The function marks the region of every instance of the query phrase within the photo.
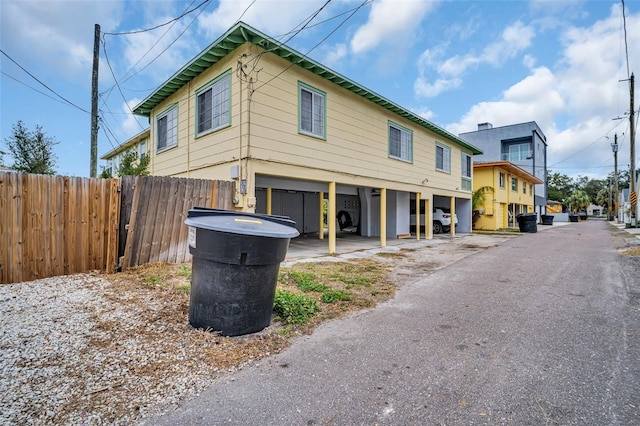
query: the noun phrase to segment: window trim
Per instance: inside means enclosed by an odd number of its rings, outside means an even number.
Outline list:
[[[231,69],[228,70],[219,75],[196,90],[195,91],[195,137],[198,138],[217,131],[231,126],[232,122],[231,112],[232,104],[232,92]],[[227,122],[216,127],[213,126],[213,115],[212,120],[211,128],[199,132],[199,125],[200,113],[199,108],[200,106],[199,97],[206,92],[210,90],[213,92],[214,85],[227,78],[229,79],[229,93],[227,101],[228,103],[228,107],[226,112]],[[212,115],[213,113],[213,106],[212,108]]]
[[[504,172],[499,172],[499,186],[501,189],[505,189],[506,187],[506,173]]]
[[[524,181],[523,180],[522,185],[523,194],[526,194],[527,183],[528,182]]]
[[[298,133],[304,135],[323,140],[326,140],[327,130],[327,93],[300,81],[298,81]],[[322,125],[321,134],[313,133],[313,95],[312,98],[312,118],[311,122],[312,128],[311,132],[302,129],[302,92],[303,90],[322,97],[323,101],[322,114]]]
[[[178,117],[179,119],[178,110],[178,105],[177,103],[170,106],[160,113],[155,116],[155,145],[156,153],[161,153],[171,149],[178,145]],[[163,118],[174,112],[174,110],[176,115],[175,138],[175,142],[171,145],[167,144],[163,147],[159,149],[159,139],[158,122]]]
[[[413,163],[413,131],[390,120],[388,122],[388,156],[393,159],[409,163]],[[408,154],[409,158],[404,158],[400,156],[393,155],[391,152],[391,128],[393,128],[400,131],[400,154],[402,154],[402,136],[403,132],[410,136],[410,141],[409,152]]]
[[[511,179],[511,191],[513,192],[517,192],[518,190],[518,180],[517,178],[512,176]]]
[[[451,147],[448,146],[444,144],[437,142],[436,143],[436,156],[435,160],[436,164],[435,165],[436,171],[439,171],[445,173],[451,174]],[[438,157],[437,153],[439,147],[443,149],[443,168],[438,168]],[[445,167],[444,161],[445,163],[444,152],[447,151],[448,153],[448,161],[446,165],[447,166],[445,169],[444,165]]]

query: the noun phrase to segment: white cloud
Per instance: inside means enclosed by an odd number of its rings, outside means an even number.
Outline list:
[[[271,36],[278,37],[296,28],[324,4],[325,0],[287,1],[279,1],[259,0],[251,5],[251,0],[220,0],[218,7],[210,13],[204,12],[199,19],[199,26],[206,36],[214,40],[238,21],[242,15],[242,21]],[[323,13],[331,8],[327,7]],[[317,19],[323,14],[319,14]]]
[[[497,101],[479,103],[471,107],[459,122],[448,125],[447,129],[456,134],[475,130],[480,122],[491,122],[495,127],[529,121],[536,121],[548,138],[548,166],[571,176],[579,173],[601,178],[609,172],[613,163],[610,143],[616,131],[619,135],[625,131],[625,123],[615,122],[611,119],[628,111],[628,85],[617,80],[626,78],[626,66],[624,62],[624,53],[620,48],[620,31],[621,13],[619,5],[613,5],[610,16],[587,27],[568,27],[562,34],[561,61],[552,68],[542,66],[532,69],[529,75],[507,89]],[[640,32],[632,31],[628,33],[629,59],[635,62],[640,55]],[[640,28],[640,14],[627,15],[627,28]],[[524,61],[528,66],[533,65],[533,58],[525,56]],[[637,67],[640,63],[634,62],[630,68]],[[527,45],[525,36],[521,45]]]
[[[0,36],[5,51],[24,67],[35,71],[36,76],[51,73],[58,73],[64,75],[68,81],[76,81],[78,75],[84,74],[91,69],[92,63],[94,32],[94,24],[100,24],[102,31],[110,31],[117,23],[123,11],[122,1],[99,2],[3,0],[0,16]],[[47,68],[40,67],[41,63],[47,63]]]
[[[141,101],[141,99],[133,98],[126,103],[122,102],[121,107],[122,111],[127,114],[125,118],[122,123],[122,129],[127,138],[137,134],[141,132],[142,130],[140,125],[140,121],[147,120],[137,116],[132,115],[130,110],[137,106]]]
[[[433,2],[402,0],[378,0],[372,4],[367,23],[358,28],[351,41],[351,50],[356,54],[365,52],[375,48],[382,44],[407,43],[412,37],[424,17],[437,3]]]
[[[321,62],[329,67],[333,68],[337,66],[342,59],[346,57],[348,52],[346,44],[342,43],[337,43],[336,45],[330,46],[326,49],[326,54]]]
[[[418,96],[429,97],[435,97],[444,92],[458,88],[462,85],[462,80],[457,78],[451,79],[438,79],[433,83],[429,83],[423,77],[418,77],[414,83],[414,91]]]

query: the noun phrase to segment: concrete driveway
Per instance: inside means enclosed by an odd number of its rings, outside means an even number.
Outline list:
[[[167,415],[149,420],[149,424],[311,425],[316,424],[357,425],[403,425],[408,424],[485,425],[623,425],[640,424],[640,260],[618,254],[617,248],[625,244],[626,238],[604,221],[589,220],[510,239],[428,274],[410,275],[394,299],[374,309],[328,323],[293,344],[288,350],[219,380],[208,391]]]

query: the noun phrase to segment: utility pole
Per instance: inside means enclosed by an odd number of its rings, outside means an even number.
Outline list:
[[[91,100],[91,140],[90,163],[90,177],[94,178],[97,177],[97,149],[98,127],[98,80],[99,58],[99,50],[100,28],[100,24],[95,24],[94,39],[93,62]]]
[[[618,182],[617,161],[618,145],[617,138],[617,132],[614,137],[614,144],[611,144],[614,155],[614,171],[615,193],[615,197],[613,205],[614,205],[614,213],[616,217],[616,222],[618,222],[618,199],[619,195]]]
[[[632,72],[630,79],[630,161],[631,159],[630,167],[631,171],[630,176],[630,191],[631,213],[631,227],[637,227],[636,209],[637,201],[636,184],[635,161],[635,140],[634,117],[634,75]]]

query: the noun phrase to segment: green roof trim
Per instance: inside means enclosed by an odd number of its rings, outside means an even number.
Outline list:
[[[453,134],[387,99],[359,85],[355,82],[324,66],[286,46],[242,22],[238,22],[225,33],[184,66],[133,109],[134,114],[149,117],[155,107],[206,69],[246,42],[250,42],[266,49],[280,57],[307,70],[388,110],[431,131],[440,136],[470,151],[475,155],[483,154],[481,150]]]

